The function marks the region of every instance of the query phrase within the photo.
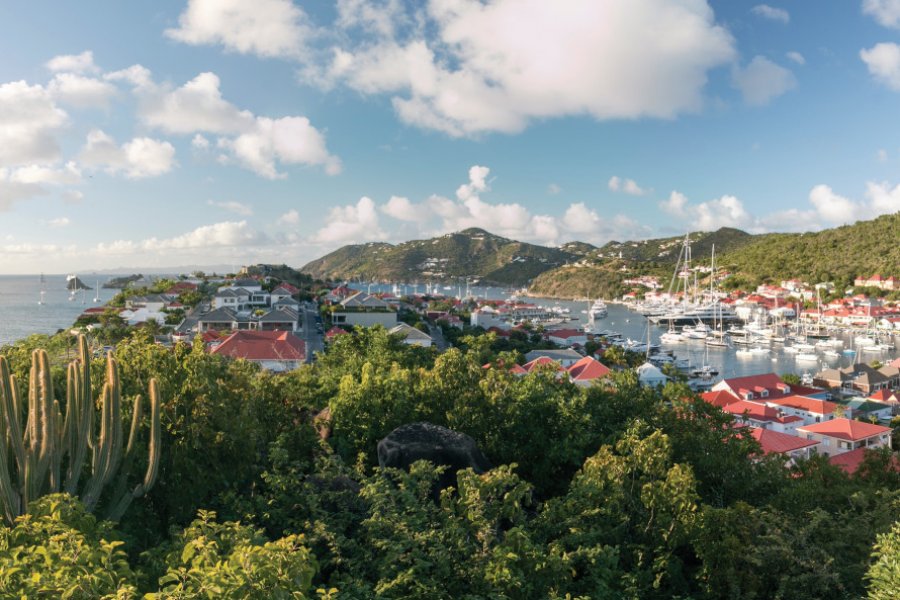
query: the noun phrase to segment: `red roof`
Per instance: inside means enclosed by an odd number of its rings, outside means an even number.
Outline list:
[[[723,411],[739,416],[745,415],[749,418],[768,421],[774,421],[779,419],[780,414],[777,409],[759,403],[740,400],[723,407]]]
[[[583,337],[586,335],[584,331],[576,329],[560,329],[554,330],[547,331],[547,337],[555,337],[561,339],[566,339],[574,337]]]
[[[865,458],[868,448],[863,447],[847,452],[829,457],[829,463],[839,467],[849,474],[853,474],[858,470]],[[894,455],[892,459],[895,471],[900,471],[900,460]]]
[[[727,390],[720,390],[718,391],[711,391],[702,393],[701,398],[708,403],[718,407],[723,408],[730,404],[737,402],[740,399]]]
[[[507,370],[516,375],[524,375],[528,373],[528,371],[520,365],[513,363],[511,367]],[[492,363],[487,363],[483,365],[483,369],[488,369],[494,366]],[[498,361],[499,368],[504,366],[502,361]]]
[[[759,442],[765,454],[778,453],[787,453],[817,444],[818,442],[814,440],[806,440],[796,436],[761,428],[752,428],[749,434]]]
[[[304,341],[289,332],[275,331],[250,331],[245,330],[235,332],[228,337],[211,352],[217,354],[254,361],[301,361],[306,359],[306,349]]]
[[[348,333],[347,331],[337,326],[334,326],[328,330],[325,334],[325,338],[330,340],[339,335],[347,335]]]
[[[587,356],[573,364],[567,369],[572,380],[577,381],[588,381],[604,377],[610,373],[610,369],[598,361],[591,357]]]
[[[281,290],[292,295],[297,294],[300,290],[294,286],[290,284],[285,282],[278,285],[273,291],[274,292]]]
[[[875,401],[887,403],[888,402],[895,402],[900,401],[900,396],[896,393],[886,389],[882,389],[870,395],[868,398]]]
[[[803,396],[795,395],[774,399],[768,398],[765,400],[781,406],[798,409],[808,412],[823,415],[832,414],[837,407],[837,404],[828,401],[815,399]]]
[[[551,365],[557,370],[561,371],[565,369],[557,362],[546,356],[535,358],[535,359],[523,365],[523,369],[528,372],[533,371],[536,367]]]
[[[837,438],[853,441],[857,441],[874,436],[884,434],[891,434],[892,428],[844,418],[839,418],[832,420],[799,427],[797,431],[802,431]]]
[[[793,395],[809,395],[823,393],[821,389],[795,385],[787,386],[776,373],[772,373],[725,379],[713,388],[726,387],[736,394],[741,390],[751,390],[765,388],[768,392],[767,400]]]

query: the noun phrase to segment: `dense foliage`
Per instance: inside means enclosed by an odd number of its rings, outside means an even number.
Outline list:
[[[116,347],[126,397],[140,392],[151,376],[158,378],[165,404],[162,408],[163,450],[158,483],[147,497],[134,502],[119,525],[98,522],[69,496],[44,497],[11,528],[0,529],[0,591],[8,596],[46,597],[259,598],[829,598],[888,597],[896,588],[900,483],[885,457],[875,457],[852,478],[820,458],[788,470],[779,457],[760,457],[757,442],[732,427],[731,417],[694,397],[686,387],[671,384],[660,393],[639,387],[633,372],[617,373],[610,384],[579,388],[545,370],[520,378],[506,371],[491,337],[467,339],[463,348],[442,353],[405,345],[377,328],[337,338],[319,362],[280,377],[206,353],[201,343],[167,350],[140,333]],[[376,443],[398,425],[425,420],[471,435],[495,467],[481,476],[467,469],[456,474],[456,485],[434,496],[434,485],[444,469],[421,461],[407,471],[377,468]],[[4,350],[14,368],[37,338]],[[61,366],[67,349],[64,339],[46,339]]]

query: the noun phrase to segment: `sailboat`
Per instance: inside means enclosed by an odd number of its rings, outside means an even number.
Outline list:
[[[100,290],[99,281],[97,281],[95,287],[95,298],[94,296],[93,301],[94,303],[98,303],[101,302],[99,288]]]
[[[45,305],[45,277],[42,272],[40,275],[40,281],[41,287],[39,295],[38,305]]]

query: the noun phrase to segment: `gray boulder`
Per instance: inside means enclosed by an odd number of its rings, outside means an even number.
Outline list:
[[[421,422],[399,426],[378,443],[377,452],[380,466],[398,468],[406,470],[413,463],[419,460],[427,460],[435,465],[448,467],[437,484],[440,490],[456,484],[456,471],[468,468],[479,474],[491,469],[491,464],[479,449],[471,437],[444,427],[425,422]]]

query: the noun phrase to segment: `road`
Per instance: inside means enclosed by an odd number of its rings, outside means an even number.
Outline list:
[[[313,362],[315,353],[324,351],[324,335],[318,331],[316,318],[319,314],[317,305],[313,303],[303,303],[301,306],[301,312],[302,338],[306,344],[307,360],[308,363]]]

